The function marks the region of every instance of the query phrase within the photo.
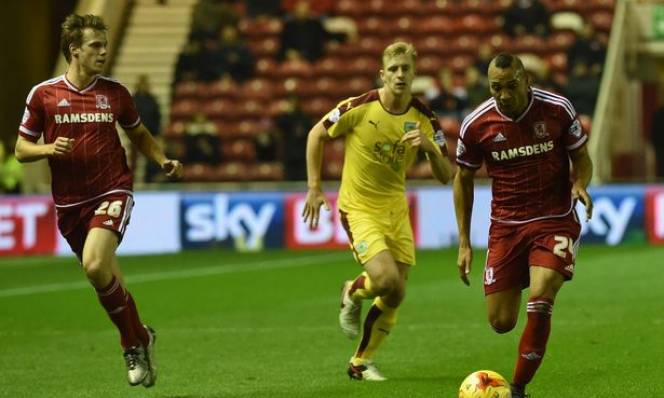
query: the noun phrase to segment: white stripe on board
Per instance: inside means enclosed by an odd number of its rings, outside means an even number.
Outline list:
[[[296,258],[286,258],[278,260],[256,262],[252,263],[237,263],[224,265],[150,273],[125,276],[125,281],[129,284],[189,278],[259,270],[280,269],[297,267],[345,260],[352,264],[352,258],[346,251],[337,253],[325,254]],[[93,289],[88,281],[73,282],[52,284],[45,284],[0,290],[0,298],[22,296],[35,294],[75,290],[88,288]]]

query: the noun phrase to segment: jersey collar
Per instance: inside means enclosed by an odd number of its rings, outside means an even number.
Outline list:
[[[71,90],[76,92],[80,94],[82,94],[92,89],[96,84],[99,78],[99,75],[95,75],[93,79],[87,86],[82,89],[77,88],[76,86],[67,79],[66,74],[63,74],[63,79],[65,83]]]
[[[514,120],[500,111],[497,101],[494,101],[494,105],[498,114],[505,119],[517,123],[522,120],[529,111],[532,106],[534,102],[534,96],[531,89],[528,93],[530,97],[530,98],[528,106],[526,108],[522,114]]]

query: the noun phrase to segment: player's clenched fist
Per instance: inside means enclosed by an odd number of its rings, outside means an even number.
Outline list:
[[[177,160],[166,159],[166,160],[162,162],[161,167],[165,172],[167,177],[172,178],[178,179],[182,177],[183,171],[183,167],[182,163]]]
[[[55,141],[51,145],[51,150],[49,156],[62,156],[69,153],[73,150],[75,140],[73,138],[61,137],[57,137]]]

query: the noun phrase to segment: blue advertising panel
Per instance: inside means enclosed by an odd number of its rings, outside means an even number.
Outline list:
[[[184,193],[181,198],[180,207],[180,236],[183,248],[199,248],[216,246],[233,248],[242,251],[257,251],[266,248],[276,248],[283,247],[284,215],[284,193]]]
[[[585,208],[581,203],[577,203],[576,209],[582,224],[582,243],[598,243],[610,245],[616,245],[624,243],[642,243],[646,242],[644,219],[644,205],[645,193],[644,186],[617,185],[615,186],[591,187],[589,191],[594,203],[594,209],[592,219],[585,222]]]

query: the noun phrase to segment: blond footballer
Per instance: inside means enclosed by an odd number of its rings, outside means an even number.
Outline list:
[[[404,298],[406,281],[410,267],[415,264],[415,250],[405,186],[405,172],[416,158],[418,151],[424,151],[429,161],[434,175],[441,183],[447,183],[452,175],[451,165],[446,156],[445,137],[434,114],[410,93],[415,71],[416,51],[411,44],[398,42],[390,45],[383,51],[380,75],[383,87],[343,101],[312,128],[309,133],[306,152],[308,179],[308,191],[302,217],[313,228],[317,227],[321,205],[329,210],[329,204],[321,188],[321,166],[324,143],[329,139],[343,136],[345,141],[345,157],[338,202],[342,223],[348,234],[353,255],[365,270],[353,280],[343,284],[339,319],[342,330],[349,338],[356,338],[360,333],[361,301],[368,299],[374,300],[365,318],[363,336],[349,364],[348,375],[357,380],[385,380],[373,363],[373,356],[396,322],[398,308]]]

